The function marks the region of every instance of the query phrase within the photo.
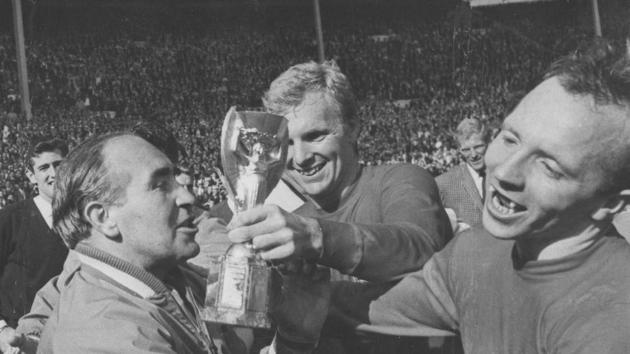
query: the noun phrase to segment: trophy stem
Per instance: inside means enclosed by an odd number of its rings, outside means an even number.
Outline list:
[[[235,202],[236,208],[235,212],[238,213],[252,208],[256,205],[264,203],[264,201],[267,195],[267,179],[262,173],[251,173],[245,175],[238,179],[236,189],[236,200]]]

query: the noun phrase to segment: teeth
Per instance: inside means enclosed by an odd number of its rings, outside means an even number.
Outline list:
[[[494,188],[490,188],[492,195],[491,201],[494,208],[501,213],[507,215],[511,215],[524,209],[524,208],[512,201],[497,192]]]
[[[504,206],[501,201],[499,197],[495,194],[492,198],[492,202],[493,206],[495,209],[503,214],[510,215],[514,213],[516,213],[515,212],[514,208]]]
[[[302,175],[307,176],[311,176],[315,174],[321,170],[323,168],[324,164],[322,164],[317,166],[316,166],[313,168],[302,170],[297,169],[296,171]]]

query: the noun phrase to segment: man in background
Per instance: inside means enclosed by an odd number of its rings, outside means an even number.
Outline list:
[[[451,219],[451,224],[455,232],[460,232],[468,228],[481,226],[483,206],[485,171],[484,155],[490,139],[490,133],[485,124],[475,118],[466,118],[459,123],[453,135],[459,146],[459,151],[463,159],[461,163],[435,179],[440,191],[441,200]]]
[[[56,177],[56,169],[69,151],[65,142],[59,139],[35,137],[31,141],[25,163],[27,178],[37,187],[38,196],[8,206],[0,212],[0,352],[10,350],[8,344],[14,335],[14,330],[20,317],[29,311],[36,292],[49,280],[60,273],[68,251],[62,240],[52,229],[52,209],[53,187]]]

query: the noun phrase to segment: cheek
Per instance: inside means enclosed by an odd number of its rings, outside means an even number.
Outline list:
[[[489,170],[491,170],[498,166],[503,159],[502,156],[504,153],[499,152],[499,148],[492,144],[491,144],[487,149],[484,156],[484,160],[486,165]]]

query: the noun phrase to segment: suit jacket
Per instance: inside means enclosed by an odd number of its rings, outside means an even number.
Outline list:
[[[454,210],[457,216],[459,222],[463,222],[473,227],[482,225],[482,216],[483,206],[482,199],[474,182],[473,178],[470,174],[465,162],[452,168],[445,173],[437,177],[436,180],[440,193],[441,200],[445,208],[450,208]]]
[[[0,211],[0,319],[4,319],[10,326],[15,327],[19,318],[29,311],[36,292],[50,279],[61,272],[68,250],[60,237],[54,233],[49,227],[32,199],[28,199],[11,205]]]

